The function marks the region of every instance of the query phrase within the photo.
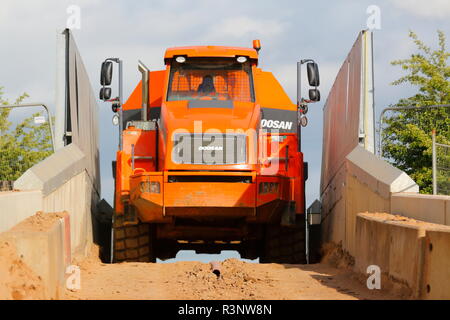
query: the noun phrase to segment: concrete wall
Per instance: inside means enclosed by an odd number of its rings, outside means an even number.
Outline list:
[[[370,151],[374,153],[374,123],[373,78],[372,35],[371,31],[365,30],[360,32],[338,73],[325,103],[323,111],[323,132],[321,182],[320,190],[322,195],[331,182],[336,174],[343,164],[348,153],[352,151],[354,147],[360,144]]]
[[[29,169],[15,182],[14,186],[18,191],[0,193],[0,232],[7,230],[39,211],[46,213],[57,212],[66,212],[66,218],[62,219],[47,231],[19,230],[7,231],[2,237],[6,237],[16,245],[18,255],[23,257],[26,264],[43,279],[46,286],[46,298],[58,298],[64,285],[65,277],[65,268],[70,264],[73,257],[84,257],[90,252],[93,241],[92,228],[92,211],[98,202],[99,196],[96,190],[94,181],[86,169],[86,158],[81,150],[74,143],[61,149],[43,161]]]
[[[427,229],[425,240],[425,257],[423,281],[424,285],[423,292],[423,297],[427,299],[450,299],[450,227],[443,228]]]
[[[20,233],[10,234],[17,246],[18,252],[32,269],[44,278],[48,287],[47,297],[55,297],[64,275],[64,266],[70,263],[73,256],[84,256],[89,252],[93,240],[91,210],[95,210],[100,195],[100,180],[98,138],[98,106],[82,59],[70,30],[66,29],[63,33],[58,34],[57,99],[56,136],[57,152],[26,171],[14,184],[15,192],[0,193],[0,232],[6,231],[24,219],[33,215],[38,211],[49,212],[68,212],[63,226],[57,225],[46,233]],[[66,101],[67,96],[71,97]]]
[[[344,163],[339,169],[322,195],[322,228],[323,242],[341,243],[344,250],[354,256],[355,252],[356,217],[359,212],[390,212],[391,195],[402,191],[418,192],[418,185],[402,171],[390,165],[362,147],[358,145],[348,154]]]
[[[393,194],[391,198],[391,211],[393,214],[397,214],[423,221],[450,226],[450,196],[415,194],[402,193],[398,194]]]
[[[57,189],[42,198],[44,212],[59,212],[66,211],[70,214],[71,230],[71,247],[73,256],[86,256],[90,251],[93,240],[92,230],[91,207],[95,208],[95,205],[98,201],[98,197],[95,192],[92,192],[92,188],[87,171],[83,170],[62,185]]]
[[[67,214],[66,216],[55,221],[50,228],[44,230],[34,229],[29,227],[21,228],[16,228],[0,234],[0,239],[14,244],[18,254],[23,260],[33,271],[37,275],[42,279],[44,286],[46,299],[56,299],[61,298],[65,288],[64,288],[66,276],[65,271],[71,260],[70,241],[66,241],[70,238],[70,219]]]
[[[391,221],[385,216],[380,217],[369,213],[357,215],[356,229],[355,260],[355,270],[366,275],[368,265],[378,265],[382,272],[391,278],[408,286],[412,290],[408,293],[418,298],[421,281],[419,275],[422,274],[423,260],[423,241],[425,233],[424,228],[416,225],[409,225],[405,222]]]
[[[397,217],[387,214],[362,213],[357,215],[356,230],[355,263],[355,270],[366,275],[367,267],[371,265],[376,265],[380,267],[382,273],[386,275],[389,279],[405,285],[408,290],[408,294],[415,298],[436,299],[450,299],[450,227],[435,225],[408,220],[402,221]]]
[[[30,194],[36,195],[35,203],[39,204],[33,209],[34,204],[30,202],[26,216],[19,220],[16,210],[12,212],[8,222],[9,227],[32,215],[38,211],[49,212],[61,212],[65,211],[70,215],[71,225],[71,244],[72,256],[85,256],[90,250],[93,238],[92,231],[92,210],[98,202],[99,196],[95,188],[93,180],[89,175],[86,169],[86,158],[81,150],[73,143],[59,150],[43,161],[26,171],[14,184],[14,188],[21,191],[15,193],[14,197],[19,197],[24,203],[28,201],[26,197]],[[12,199],[14,192],[8,197],[0,198],[0,207],[3,203],[2,200],[9,203],[18,199]]]
[[[368,265],[377,265],[385,275],[406,290],[408,295],[418,298],[439,298],[450,299],[450,228],[443,225],[449,222],[448,215],[450,197],[423,195],[418,194],[418,186],[403,172],[391,166],[358,145],[346,158],[344,165],[340,168],[323,194],[322,203],[322,231],[323,243],[329,242],[342,245],[342,248],[354,258],[356,271],[366,275]],[[386,213],[395,214],[423,221],[416,221],[391,215]]]
[[[39,190],[30,191],[16,192],[17,191],[0,192],[0,233],[5,231],[11,228],[19,222],[36,213],[36,211],[42,211],[42,192]]]

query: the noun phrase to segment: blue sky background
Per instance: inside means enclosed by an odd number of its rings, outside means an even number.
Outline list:
[[[192,45],[225,45],[250,47],[253,39],[261,39],[260,67],[273,72],[294,102],[296,91],[296,62],[303,58],[314,58],[320,66],[322,102],[311,105],[308,113],[309,125],[303,131],[303,148],[305,160],[309,162],[310,174],[306,192],[308,205],[319,196],[319,192],[322,140],[322,108],[337,73],[360,30],[365,29],[368,16],[366,10],[369,5],[378,5],[381,11],[381,30],[374,30],[375,78],[375,102],[377,115],[386,106],[414,93],[414,88],[405,86],[394,87],[389,84],[403,74],[400,68],[391,66],[390,61],[400,58],[406,58],[416,49],[408,37],[409,30],[413,30],[428,44],[436,48],[437,42],[436,29],[443,30],[450,38],[450,0],[398,0],[368,1],[363,0],[317,1],[247,1],[243,0],[211,1],[181,1],[177,0],[165,1],[48,0],[32,1],[2,0],[0,7],[0,37],[2,41],[0,53],[0,86],[5,87],[6,97],[13,99],[24,91],[30,95],[29,102],[41,101],[49,104],[54,111],[55,83],[56,32],[64,28],[69,15],[66,11],[69,5],[78,5],[81,9],[81,29],[73,32],[96,94],[99,88],[99,66],[106,57],[116,56],[124,60],[124,92],[127,97],[141,77],[137,69],[137,59],[142,60],[152,71],[163,68],[163,55],[166,47]],[[115,156],[118,140],[117,127],[112,126],[110,105],[99,101],[100,113],[100,145],[102,184],[102,196],[112,203],[113,185],[111,162]],[[181,253],[180,259],[209,260],[237,255],[227,253],[217,257],[203,255],[194,257],[191,253]]]

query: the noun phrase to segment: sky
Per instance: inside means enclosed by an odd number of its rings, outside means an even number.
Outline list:
[[[262,48],[258,65],[264,70],[273,72],[292,100],[296,100],[296,61],[312,57],[320,67],[322,101],[309,106],[308,125],[303,131],[303,149],[305,161],[309,162],[309,179],[306,192],[308,206],[319,196],[322,142],[322,113],[323,105],[340,67],[361,30],[367,29],[368,7],[375,4],[380,10],[380,28],[374,30],[374,50],[375,100],[376,116],[386,106],[414,93],[415,88],[404,86],[391,87],[390,83],[403,75],[401,68],[389,65],[391,61],[407,57],[414,52],[415,46],[408,37],[409,30],[415,31],[419,37],[432,47],[437,47],[437,29],[443,30],[450,38],[450,0],[383,0],[295,1],[279,0],[239,1],[173,0],[166,1],[62,0],[2,0],[0,4],[0,38],[2,42],[0,53],[0,83],[10,101],[25,91],[30,95],[26,102],[43,102],[48,104],[53,112],[55,107],[56,33],[65,28],[73,12],[69,10],[72,5],[80,7],[80,28],[72,30],[96,95],[100,87],[99,80],[100,63],[107,57],[120,57],[124,62],[124,93],[127,98],[141,77],[136,65],[139,58],[152,70],[163,69],[163,54],[167,47],[193,45],[218,45],[252,47],[252,39],[261,39]],[[113,183],[111,168],[118,142],[118,129],[112,125],[112,112],[109,104],[98,101],[100,112],[100,154],[102,181],[102,197],[112,203]]]

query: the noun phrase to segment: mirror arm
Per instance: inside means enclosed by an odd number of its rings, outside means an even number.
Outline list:
[[[122,132],[123,130],[123,112],[122,108],[123,100],[123,64],[121,59],[119,58],[108,58],[103,61],[105,62],[109,62],[107,61],[113,62],[118,64],[119,71],[118,84],[119,93],[118,97],[114,98],[115,99],[103,100],[106,102],[117,102],[118,104],[118,108],[117,110],[119,118],[119,150],[122,150],[123,146]],[[103,91],[106,86],[107,85],[102,85]]]
[[[316,62],[312,59],[303,59],[298,62],[297,63],[297,107],[301,109],[303,108],[306,104],[314,102],[313,101],[305,99],[301,97],[301,66],[306,63],[312,62],[314,63]]]

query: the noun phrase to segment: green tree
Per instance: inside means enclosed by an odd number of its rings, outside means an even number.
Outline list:
[[[34,124],[34,117],[42,115],[42,112],[35,113],[21,122],[14,126],[9,119],[11,109],[7,108],[0,108],[0,181],[14,181],[30,167],[47,157],[52,153],[52,145],[50,131],[47,123],[39,124]],[[3,87],[0,87],[0,104],[5,105],[10,104],[7,100],[3,98]],[[15,100],[14,104],[19,104],[29,96],[25,93]]]
[[[386,128],[383,132],[383,156],[412,177],[419,186],[421,193],[432,193],[432,147],[431,132],[434,127],[437,132],[437,142],[446,144],[450,144],[450,108],[440,108],[438,109],[411,110],[396,112],[386,121]],[[406,84],[417,88],[417,93],[409,98],[400,99],[394,106],[398,107],[407,106],[425,106],[450,103],[450,67],[447,63],[450,56],[450,52],[446,51],[445,35],[442,31],[438,31],[438,48],[434,50],[421,41],[415,33],[410,31],[409,36],[417,47],[417,53],[412,54],[408,59],[396,60],[390,63],[395,66],[400,66],[406,74],[391,84],[396,86]]]

